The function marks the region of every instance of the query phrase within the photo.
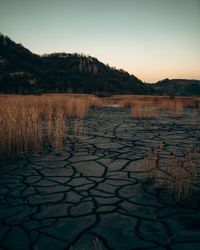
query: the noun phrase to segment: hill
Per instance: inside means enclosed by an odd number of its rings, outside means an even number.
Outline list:
[[[0,92],[9,93],[32,93],[55,92],[74,92],[102,94],[118,94],[133,93],[138,94],[151,93],[152,89],[149,85],[144,83],[136,77],[123,70],[118,70],[99,61],[95,58],[81,54],[54,53],[41,56],[33,53],[21,45],[14,42],[8,37],[1,34],[0,37]]]
[[[156,93],[160,95],[164,95],[175,96],[173,95],[180,96],[200,96],[200,81],[198,80],[179,79],[168,79],[168,78],[158,82],[153,85],[155,92]]]
[[[200,95],[200,81],[196,80],[178,79],[165,79],[153,84],[144,83],[135,76],[121,69],[119,70],[101,62],[96,58],[90,56],[86,56],[82,54],[58,53],[47,54],[41,56],[33,53],[22,45],[16,43],[6,36],[0,33],[0,93],[35,93],[58,92],[66,92],[93,93],[99,95],[124,94],[143,94],[166,95],[174,96],[179,95],[189,96],[194,95]]]

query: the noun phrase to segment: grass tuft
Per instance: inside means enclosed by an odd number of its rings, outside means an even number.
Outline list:
[[[195,149],[189,149],[184,152],[181,157],[177,157],[172,151],[163,163],[160,155],[162,151],[160,150],[150,149],[152,150],[148,151],[141,165],[142,170],[146,173],[146,179],[153,181],[156,187],[162,188],[167,191],[169,197],[177,202],[181,202],[190,198],[197,176],[198,167],[200,154],[199,150]]]

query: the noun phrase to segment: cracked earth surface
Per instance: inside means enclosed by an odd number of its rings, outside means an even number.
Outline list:
[[[29,249],[40,250],[46,249],[51,250],[91,250],[95,249],[110,250],[153,249],[157,250],[164,249],[189,249],[193,250],[200,249],[200,200],[199,195],[193,195],[190,201],[184,205],[178,206],[164,198],[154,187],[144,182],[144,174],[141,170],[139,163],[151,146],[156,147],[162,142],[163,146],[162,158],[166,158],[171,150],[182,151],[187,148],[200,146],[199,126],[200,122],[199,113],[187,110],[181,118],[176,118],[163,113],[159,118],[151,119],[132,119],[129,109],[100,108],[92,109],[83,123],[83,134],[79,136],[69,136],[61,155],[46,154],[42,156],[30,156],[26,159],[10,162],[0,167],[0,249],[23,250]],[[195,189],[200,190],[198,183]]]

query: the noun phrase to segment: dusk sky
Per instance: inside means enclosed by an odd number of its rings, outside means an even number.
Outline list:
[[[55,52],[78,53],[82,53],[96,57],[101,61],[115,67],[124,69],[130,73],[135,75],[142,80],[148,82],[154,82],[166,78],[177,78],[200,79],[200,0],[33,0],[0,0],[0,32],[8,36],[15,41],[22,44],[33,52],[40,54]]]

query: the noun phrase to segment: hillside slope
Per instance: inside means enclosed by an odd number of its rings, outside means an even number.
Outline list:
[[[175,96],[173,95],[180,96],[200,96],[200,81],[198,80],[179,79],[165,79],[163,80],[158,82],[153,85],[155,92],[156,93],[160,95],[166,95]]]
[[[78,54],[56,53],[40,56],[33,53],[20,44],[17,44],[9,38],[1,34],[0,37],[0,92],[9,93],[30,93],[53,92],[67,92],[96,93],[120,94],[131,93],[140,94],[149,93],[153,90],[149,85],[145,84],[136,77],[122,70],[118,70],[102,63],[95,58],[88,56]]]
[[[41,56],[33,53],[20,44],[17,44],[8,37],[0,33],[0,93],[34,93],[57,92],[68,92],[91,93],[100,95],[121,94],[144,94],[165,95],[169,95],[173,96],[178,95],[190,96],[195,95],[200,95],[200,80],[175,79],[165,79],[153,84],[144,83],[135,76],[121,69],[119,70],[104,64],[97,59],[93,57],[75,53],[74,54],[64,53],[54,53]]]

